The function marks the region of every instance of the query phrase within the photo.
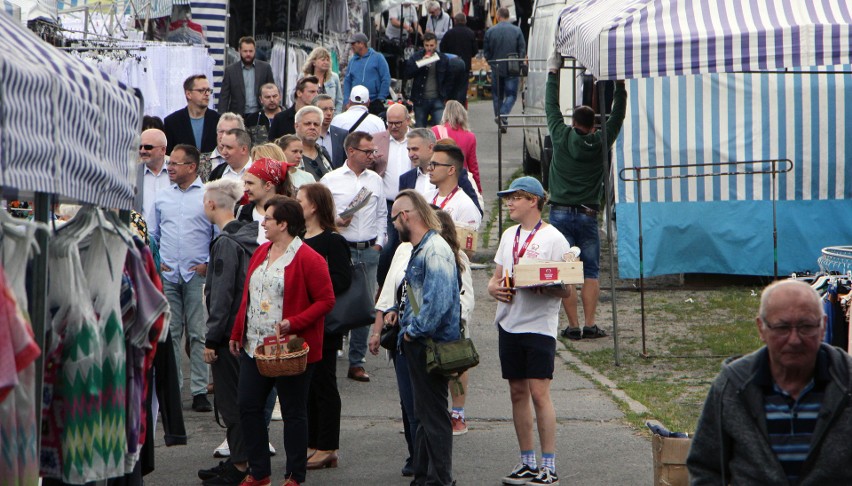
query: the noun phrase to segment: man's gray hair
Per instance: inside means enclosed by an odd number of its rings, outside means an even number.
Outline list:
[[[432,130],[425,128],[416,128],[410,130],[406,135],[406,139],[420,138],[426,141],[427,143],[432,144],[436,143],[437,139]]]
[[[821,323],[825,314],[824,308],[821,303],[821,298],[817,292],[809,285],[803,282],[795,280],[783,280],[774,282],[765,288],[761,294],[759,310],[759,316],[764,327],[766,325],[765,321],[769,305],[779,306],[778,302],[770,302],[774,293],[780,289],[796,289],[807,294],[813,305],[815,310],[819,312]]]
[[[238,114],[230,112],[227,112],[220,115],[219,121],[217,123],[217,129],[223,121],[235,121],[239,124],[237,128],[245,130],[245,124],[244,120],[242,116]]]
[[[318,114],[321,123],[323,118],[323,113],[321,109],[316,106],[312,105],[307,105],[298,110],[295,116],[295,122],[300,123],[302,119],[306,114],[311,113]]]
[[[275,89],[280,95],[280,91],[278,87],[278,86],[273,83],[265,83],[267,84],[263,84],[260,88],[260,90],[261,94],[264,90],[269,89]]]
[[[235,135],[238,146],[243,147],[243,146],[248,147],[249,151],[251,150],[252,146],[252,142],[250,134],[244,129],[237,128],[231,129],[226,132],[227,135]]]
[[[241,198],[244,192],[244,186],[242,182],[235,179],[223,178],[205,184],[204,188],[207,199],[212,201],[216,204],[217,208],[225,208],[232,209]]]
[[[311,105],[316,106],[317,106],[320,101],[323,101],[330,100],[334,103],[334,99],[333,97],[329,95],[324,93],[319,93],[321,94],[316,95],[312,101],[311,100]]]
[[[425,3],[425,8],[427,12],[435,8],[441,8],[440,3],[434,0],[430,0]]]

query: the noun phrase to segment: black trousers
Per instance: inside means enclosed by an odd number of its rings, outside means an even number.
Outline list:
[[[217,360],[211,364],[211,370],[216,389],[214,396],[215,406],[227,429],[226,434],[230,452],[230,460],[235,463],[242,463],[247,461],[238,401],[238,385],[240,373],[240,364],[238,358],[232,355],[227,345],[216,347]]]
[[[453,441],[451,419],[448,407],[448,378],[441,375],[426,372],[426,360],[425,345],[417,341],[403,341],[403,350],[408,366],[414,398],[414,413],[419,422],[415,435],[414,474],[413,485],[432,486],[451,486],[453,482],[452,477],[452,451]]]
[[[330,340],[335,341],[335,336],[325,335],[324,340],[322,360],[316,364],[311,380],[308,398],[308,447],[320,450],[339,450],[339,445],[341,414],[341,398],[337,387],[336,374],[337,347],[333,341],[331,346],[325,345]],[[336,341],[342,340],[342,336],[338,335]]]
[[[268,431],[264,416],[264,410],[268,395],[274,386],[277,390],[284,422],[284,447],[286,455],[286,477],[291,477],[299,483],[305,482],[307,459],[307,397],[311,376],[316,364],[308,364],[305,372],[297,376],[270,378],[262,376],[259,372],[254,358],[241,351],[238,399],[240,415],[250,472],[255,479],[262,479],[271,476],[271,463],[268,445]]]

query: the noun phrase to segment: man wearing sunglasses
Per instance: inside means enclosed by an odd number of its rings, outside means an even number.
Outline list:
[[[852,484],[851,452],[848,443],[852,428],[849,393],[852,388],[852,358],[842,350],[823,343],[827,320],[820,297],[810,286],[800,281],[788,280],[773,283],[763,291],[756,323],[758,333],[765,346],[745,357],[728,359],[710,389],[693,439],[687,463],[692,484],[700,485],[721,484]]]
[[[142,132],[140,141],[137,185],[138,189],[136,201],[136,210],[141,211],[146,221],[150,221],[153,205],[159,192],[170,187],[170,182],[166,167],[168,159],[166,152],[167,140],[164,132],[158,129],[149,129]]]
[[[165,132],[168,142],[166,153],[171,154],[172,149],[179,144],[185,144],[194,146],[203,154],[211,153],[216,147],[217,141],[216,129],[220,114],[208,107],[212,90],[206,76],[202,74],[189,76],[184,82],[183,86],[187,103],[187,107],[176,111],[165,118],[164,123]]]

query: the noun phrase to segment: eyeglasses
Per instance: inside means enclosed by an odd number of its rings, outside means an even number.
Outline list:
[[[509,195],[503,196],[502,199],[504,203],[515,202],[520,200],[527,199],[525,196],[516,194],[511,194]]]
[[[813,337],[817,335],[821,329],[821,324],[805,323],[800,323],[797,325],[779,324],[775,325],[771,325],[767,322],[763,320],[764,326],[774,334],[780,337],[786,337],[790,335],[793,329],[796,329],[796,331],[800,337]]]
[[[375,156],[378,154],[378,150],[374,149],[363,149],[355,147],[352,147],[352,149],[363,153],[367,155],[368,156]]]
[[[451,167],[454,165],[452,164],[439,163],[433,161],[429,162],[428,167],[432,169],[433,169],[438,166],[445,167]]]
[[[171,166],[182,166],[194,164],[196,162],[177,162],[169,161],[168,165]]]
[[[149,151],[153,150],[155,148],[160,148],[164,146],[161,146],[146,144],[144,145],[140,145],[139,148],[140,152],[142,150]]]
[[[389,127],[394,126],[401,126],[401,125],[406,122],[404,120],[402,121],[387,121],[387,124]]]
[[[411,210],[400,210],[397,214],[391,217],[391,221],[394,222],[399,218],[401,214],[409,212]]]
[[[208,88],[200,88],[198,89],[193,89],[189,90],[192,91],[204,94],[210,94],[214,91],[212,89]]]

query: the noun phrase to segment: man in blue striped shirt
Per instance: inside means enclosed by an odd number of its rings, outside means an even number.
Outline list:
[[[208,366],[204,361],[206,322],[203,312],[203,300],[202,287],[205,281],[210,244],[213,236],[213,227],[205,215],[203,202],[204,186],[197,174],[200,153],[193,145],[179,144],[173,149],[167,171],[172,185],[169,189],[160,191],[154,204],[153,218],[148,222],[150,235],[159,244],[164,293],[168,299],[171,311],[170,332],[178,366],[179,383],[183,383],[181,362],[183,334],[185,330],[190,344],[190,390],[193,397],[193,411],[208,412],[213,409],[206,397],[208,380]]]
[[[712,385],[702,412],[687,461],[692,484],[852,484],[852,449],[848,445],[852,432],[852,412],[849,395],[852,390],[852,358],[842,350],[822,343],[827,320],[818,294],[804,282],[787,280],[773,283],[762,293],[757,326],[761,339],[766,345],[748,356],[728,360]]]

